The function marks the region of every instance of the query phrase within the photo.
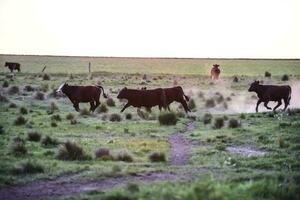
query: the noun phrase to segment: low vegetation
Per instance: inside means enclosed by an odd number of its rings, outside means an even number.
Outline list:
[[[159,117],[158,118],[159,123],[162,125],[176,125],[177,121],[178,121],[176,113],[172,112],[168,112],[166,113],[160,113]]]

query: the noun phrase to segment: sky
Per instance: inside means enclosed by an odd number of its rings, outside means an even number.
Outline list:
[[[75,56],[158,57],[185,57],[208,58],[300,58],[300,0],[167,0],[0,0],[0,54],[66,55]]]

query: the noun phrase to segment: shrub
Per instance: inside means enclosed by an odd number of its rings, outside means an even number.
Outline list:
[[[3,126],[1,124],[0,126],[0,135],[5,133],[5,130]]]
[[[149,155],[149,160],[152,162],[164,162],[166,161],[166,157],[164,153],[160,152],[154,152]]]
[[[28,110],[24,107],[21,107],[20,110],[20,114],[24,114],[22,115],[27,114],[28,114]]]
[[[28,160],[24,162],[18,163],[11,171],[11,173],[15,175],[24,174],[28,174],[43,173],[44,171],[44,170],[43,166],[36,162],[34,161]]]
[[[71,120],[75,118],[75,116],[71,113],[70,113],[66,115],[66,119],[69,120]]]
[[[84,151],[83,152],[83,148],[76,143],[75,142],[67,141],[59,146],[58,150],[57,155],[56,157],[61,160],[83,160],[87,158],[87,157]]]
[[[96,150],[95,153],[95,157],[100,159],[103,160],[113,160],[113,156],[111,154],[109,149],[105,148],[100,148]]]
[[[170,112],[166,113],[160,113],[158,119],[160,124],[163,125],[176,125],[178,119],[177,118],[176,114],[173,112]]]
[[[45,96],[43,92],[42,92],[39,91],[35,93],[34,98],[37,100],[44,100],[45,98]]]
[[[50,137],[51,136],[46,136],[41,140],[41,144],[46,147],[51,146],[55,146],[59,144],[57,140]]]
[[[241,126],[240,122],[236,119],[232,118],[231,118],[228,123],[228,127],[231,128],[237,128]]]
[[[191,111],[192,110],[196,108],[196,104],[194,100],[195,99],[190,99],[188,102],[188,107]]]
[[[286,74],[284,74],[281,79],[283,81],[288,81],[289,80],[289,76]]]
[[[220,103],[224,101],[224,98],[222,94],[219,94],[215,95],[215,101],[218,103]]]
[[[51,127],[57,127],[58,126],[56,122],[54,121],[51,122]]]
[[[25,91],[30,92],[31,92],[35,90],[32,86],[28,85],[27,84],[24,88]]]
[[[271,77],[271,73],[267,71],[265,73],[265,77]]]
[[[5,103],[9,102],[8,98],[0,94],[0,102]]]
[[[36,142],[40,141],[41,138],[41,134],[36,131],[31,131],[27,133],[27,139],[30,141],[35,141]]]
[[[107,106],[114,107],[115,106],[115,102],[112,98],[108,98],[106,101]]]
[[[117,153],[114,158],[114,160],[128,162],[133,162],[133,156],[128,152],[124,150],[118,152]]]
[[[215,102],[213,98],[209,98],[211,99],[207,99],[205,103],[205,107],[207,108],[211,108],[215,107]]]
[[[44,75],[43,73],[42,79],[45,80],[50,80],[51,79],[50,74],[49,76],[46,72]]]
[[[9,108],[17,108],[17,105],[16,104],[12,102],[12,103],[9,104]]]
[[[246,115],[243,113],[241,113],[240,116],[241,119],[246,119]]]
[[[80,115],[83,116],[87,116],[91,115],[90,111],[86,108],[84,108],[80,110]]]
[[[219,129],[223,127],[224,125],[224,121],[223,117],[219,117],[217,118],[216,118],[214,122],[214,126],[213,127],[217,129]]]
[[[226,122],[228,120],[228,116],[226,115],[224,115],[223,118]]]
[[[131,113],[127,113],[126,112],[125,117],[127,120],[131,120],[132,118],[132,114]]]
[[[203,117],[203,123],[206,124],[210,124],[212,119],[212,115],[210,113],[206,113]]]
[[[74,125],[78,123],[76,119],[71,119],[70,122],[71,125]]]
[[[102,103],[97,109],[96,112],[101,113],[107,113],[108,112],[108,108],[106,104]]]
[[[2,85],[2,87],[7,88],[5,87],[9,87],[9,85],[8,81],[5,80]]]
[[[52,115],[51,118],[52,121],[61,121],[61,118],[59,114],[55,114],[57,115]]]
[[[237,83],[239,80],[237,76],[235,76],[234,75],[233,82]]]
[[[109,120],[113,122],[120,122],[122,119],[120,115],[121,114],[116,113],[114,113],[110,115]]]
[[[14,124],[17,125],[22,125],[26,124],[27,120],[22,116],[19,116],[15,119]]]
[[[23,139],[19,137],[15,137],[11,142],[9,148],[11,153],[12,153],[17,156],[21,155],[25,155],[27,153],[27,149],[26,148],[24,139]]]
[[[11,86],[8,91],[8,94],[13,95],[19,93],[19,87],[17,86]]]

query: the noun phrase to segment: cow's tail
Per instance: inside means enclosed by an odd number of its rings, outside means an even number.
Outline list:
[[[105,98],[107,98],[109,97],[105,94],[104,89],[102,86],[96,85],[94,86],[100,89],[100,92],[102,89],[103,93],[103,97]]]
[[[290,86],[288,86],[289,92],[288,101],[288,105],[290,105],[291,96],[292,90]]]
[[[183,90],[182,87],[180,87],[182,94],[185,98],[186,101],[189,101],[189,97],[186,95],[185,95]]]

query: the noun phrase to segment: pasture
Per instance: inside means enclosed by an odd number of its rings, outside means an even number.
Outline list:
[[[0,152],[0,199],[167,199],[300,199],[300,182],[300,60],[276,60],[184,59],[108,58],[0,55]],[[160,113],[155,106],[150,114],[143,108],[139,111],[131,106],[122,113],[120,111],[126,102],[117,100],[118,93],[123,87],[134,88],[146,88],[169,87],[179,84],[191,99],[188,104],[192,112],[187,115],[177,102],[171,104],[172,116],[176,118],[175,125],[162,125],[158,119],[169,112],[164,111]],[[256,95],[248,92],[249,85],[254,79],[261,80],[266,84],[289,84],[292,88],[292,100],[288,111],[268,112],[261,104],[259,113],[255,113]],[[76,112],[68,98],[56,95],[55,91],[64,81],[71,85],[90,85],[97,84],[103,86],[108,99],[100,97],[101,106],[93,113],[88,113],[89,103],[80,103],[81,113]],[[213,81],[209,79],[209,70],[214,63],[220,64],[221,73],[220,80]],[[4,65],[7,60],[21,63],[21,72],[12,75]],[[88,62],[91,62],[91,74],[88,73]],[[267,71],[271,76],[264,76]],[[45,72],[41,72],[46,64]],[[270,103],[271,108],[276,103]],[[171,120],[167,115],[165,120]]]

